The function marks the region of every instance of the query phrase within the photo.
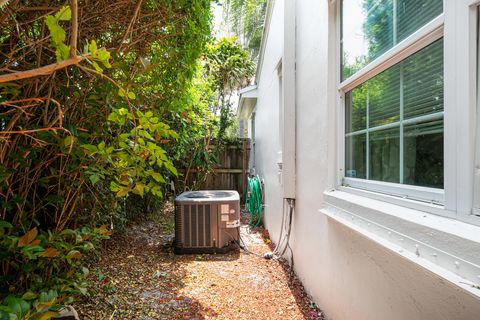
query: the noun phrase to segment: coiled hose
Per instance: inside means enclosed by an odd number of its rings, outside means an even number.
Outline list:
[[[262,204],[262,191],[260,178],[258,176],[248,177],[248,182],[246,200],[245,206],[247,211],[250,213],[250,219],[248,223],[253,227],[257,227],[261,224]]]

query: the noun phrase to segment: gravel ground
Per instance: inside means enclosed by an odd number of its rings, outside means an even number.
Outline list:
[[[150,221],[132,225],[125,234],[113,236],[107,243],[101,259],[90,267],[92,287],[90,297],[78,302],[76,306],[81,319],[289,319],[323,319],[321,311],[310,301],[301,284],[291,273],[288,265],[278,260],[267,260],[254,254],[261,254],[271,251],[270,242],[262,229],[251,230],[247,225],[241,228],[242,237],[252,254],[237,250],[226,254],[204,255],[173,255],[171,245],[173,238],[170,222],[169,228],[164,224]]]

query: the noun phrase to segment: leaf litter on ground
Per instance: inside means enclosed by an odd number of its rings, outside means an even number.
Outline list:
[[[168,219],[162,219],[162,223],[151,221],[140,222],[131,226],[124,234],[115,234],[106,243],[100,260],[92,265],[90,295],[77,302],[76,306],[81,319],[254,319],[323,319],[323,313],[319,310],[306,293],[301,283],[285,261],[275,259],[267,260],[260,256],[272,250],[272,245],[267,232],[261,228],[252,229],[247,226],[242,226],[241,235],[251,253],[235,250],[225,254],[175,255],[172,251],[173,234],[170,227],[173,216],[173,206],[168,206],[165,214]]]

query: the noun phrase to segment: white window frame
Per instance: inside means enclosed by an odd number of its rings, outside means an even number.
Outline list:
[[[480,216],[480,104],[479,100],[480,90],[480,43],[479,39],[480,27],[479,19],[480,13],[480,5],[477,8],[477,19],[476,23],[477,37],[477,69],[476,86],[477,90],[476,99],[476,111],[475,115],[476,123],[475,150],[474,176],[473,203],[472,214],[475,215]]]
[[[473,214],[473,196],[475,149],[475,140],[477,96],[477,45],[476,40],[478,31],[477,26],[478,17],[477,8],[480,4],[480,0],[462,0],[460,1],[453,1],[450,5],[456,14],[455,26],[450,29],[450,35],[457,35],[455,43],[451,43],[455,49],[451,49],[452,60],[454,58],[456,62],[455,96],[451,95],[457,102],[455,113],[456,111],[457,155],[457,218],[469,223],[479,224],[480,218]]]
[[[477,8],[480,4],[480,0],[444,0],[444,9],[443,13],[345,80],[341,82],[341,50],[340,41],[337,42],[337,88],[338,92],[337,107],[338,130],[337,151],[337,189],[342,190],[428,212],[480,225],[480,217],[473,215],[473,189],[475,141],[475,117],[477,102],[477,71]],[[345,93],[377,75],[443,37],[444,41],[444,189],[439,189],[345,177]],[[337,1],[337,39],[341,39],[341,1]]]

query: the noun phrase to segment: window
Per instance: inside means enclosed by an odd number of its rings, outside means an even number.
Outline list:
[[[411,0],[339,0],[339,29],[340,33],[338,89],[339,93],[338,177],[337,181],[339,189],[480,225],[480,21],[480,0],[460,0],[456,1],[434,0],[415,1]]]
[[[344,192],[325,192],[327,207],[323,212],[369,237],[395,243],[412,256],[419,255],[418,246],[424,239],[425,231],[429,234],[427,256],[423,252],[420,257],[475,283],[478,283],[478,268],[474,267],[468,250],[450,244],[463,239],[478,242],[478,228],[461,222],[480,225],[480,0],[430,0],[418,1],[396,0],[338,0],[337,15],[332,20],[338,21],[341,41],[337,50],[338,81],[337,118],[338,135],[337,162],[338,173],[336,189]],[[433,246],[448,255],[449,262],[429,251]],[[459,257],[472,265],[467,268],[454,263]],[[440,215],[460,221],[431,217],[428,213]]]
[[[428,38],[429,33],[439,32],[428,26],[443,13],[443,0],[342,0],[341,5],[341,77],[340,90],[343,96],[345,125],[344,142],[344,185],[352,186],[437,203],[443,203],[444,175],[445,170],[444,155],[444,48],[443,33]],[[405,41],[409,43],[409,53],[399,49]],[[368,67],[375,64],[381,65],[373,73]],[[401,185],[409,185],[415,188],[406,188]]]
[[[346,176],[351,177],[437,188],[443,188],[443,40],[438,40],[405,60],[370,79],[345,94],[346,122]]]

